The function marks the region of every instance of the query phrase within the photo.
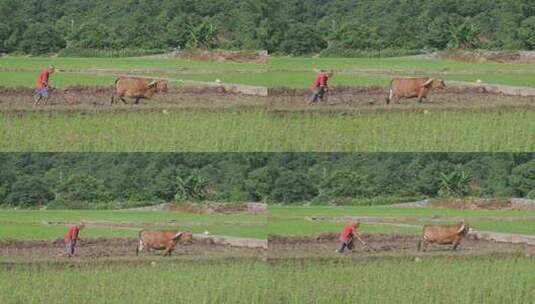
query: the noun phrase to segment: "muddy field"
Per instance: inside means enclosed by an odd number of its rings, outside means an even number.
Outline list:
[[[63,255],[64,242],[60,239],[53,241],[30,241],[8,240],[0,240],[0,263],[29,263],[52,262],[102,262],[139,261],[159,259],[184,260],[208,260],[241,259],[264,259],[266,252],[262,249],[256,249],[240,248],[223,245],[214,244],[208,240],[196,240],[192,245],[178,245],[171,257],[162,257],[163,251],[143,252],[136,256],[137,239],[129,238],[99,238],[95,239],[81,239],[78,243],[76,250],[76,256],[72,258],[68,258]]]
[[[489,107],[505,106],[510,107],[535,107],[535,97],[524,97],[506,96],[499,94],[489,93],[477,88],[468,88],[464,89],[452,88],[433,93],[428,100],[420,104],[415,100],[402,100],[400,105],[385,105],[385,99],[388,93],[387,88],[359,88],[339,87],[333,88],[324,101],[317,105],[309,106],[307,100],[309,94],[308,90],[298,89],[270,89],[268,97],[252,96],[238,94],[227,92],[222,88],[212,87],[184,87],[172,88],[167,94],[158,94],[153,100],[142,100],[139,105],[134,105],[132,100],[126,100],[130,103],[126,106],[121,102],[111,107],[110,102],[112,91],[109,87],[92,88],[80,87],[73,87],[66,89],[54,89],[51,94],[51,99],[47,106],[33,106],[33,89],[0,89],[0,110],[45,110],[49,109],[84,110],[95,109],[117,111],[143,109],[148,110],[201,108],[256,107],[265,107],[277,110],[317,110],[321,109],[340,110],[374,110],[395,109],[399,110],[416,109],[478,108],[482,106]]]
[[[457,251],[453,252],[450,245],[430,245],[427,252],[421,252],[417,251],[418,236],[404,235],[363,235],[362,239],[372,248],[366,248],[357,241],[354,250],[340,254],[335,252],[338,242],[338,234],[324,234],[317,237],[285,237],[271,236],[269,240],[268,259],[273,260],[296,259],[328,259],[338,258],[351,259],[396,258],[406,258],[444,256],[452,257],[498,255],[531,255],[533,248],[522,245],[484,241],[471,236],[463,241]]]

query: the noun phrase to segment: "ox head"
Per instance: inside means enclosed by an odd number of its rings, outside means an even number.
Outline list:
[[[440,79],[436,79],[430,78],[422,85],[425,87],[426,87],[434,89],[442,89],[446,88],[445,82],[444,81]]]
[[[164,93],[168,91],[168,82],[164,80],[152,80],[148,85],[149,88],[154,88],[156,92],[164,92]]]
[[[182,243],[187,243],[189,244],[193,242],[193,234],[190,232],[179,232],[173,236],[171,240],[176,241]]]
[[[465,223],[464,221],[460,223],[459,222],[458,227],[457,234],[465,236],[466,235],[469,233],[470,228],[468,223]]]

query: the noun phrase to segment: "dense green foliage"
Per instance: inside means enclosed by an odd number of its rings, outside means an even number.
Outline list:
[[[8,153],[0,155],[0,201],[6,204],[23,207],[62,202],[83,202],[75,207],[95,208],[98,202],[128,201],[152,203],[159,202],[195,200],[230,201],[258,201],[292,203],[308,201],[320,203],[328,202],[357,204],[362,201],[374,204],[442,195],[496,197],[527,196],[532,189],[535,178],[534,154],[467,154],[445,153],[433,154],[417,153],[403,154],[285,153],[278,154],[260,153],[238,154],[228,153],[212,154],[208,153],[194,154],[132,154],[116,153],[94,154],[72,154]]]
[[[136,48],[144,49],[197,48],[263,49],[270,51],[297,54],[319,53],[351,55],[353,50],[400,50],[460,48],[531,49],[535,48],[535,2],[528,0],[499,0],[495,1],[477,0],[387,0],[365,1],[333,0],[209,0],[203,1],[181,0],[177,1],[169,0],[108,1],[98,0],[0,0],[0,52],[11,52],[18,51],[34,54],[59,51],[63,47],[81,49],[113,49]]]

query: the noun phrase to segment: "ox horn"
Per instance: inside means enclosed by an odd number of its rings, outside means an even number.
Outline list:
[[[465,221],[461,222],[461,226],[457,232],[457,233],[461,233],[465,230],[466,226],[464,222]]]
[[[179,232],[173,236],[172,239],[175,240],[180,239],[181,235],[182,237],[183,232]]]
[[[157,80],[155,80],[151,81],[148,85],[149,87],[153,86],[157,84]]]
[[[434,79],[430,78],[430,79],[426,81],[423,85],[424,87],[429,85],[433,83]]]

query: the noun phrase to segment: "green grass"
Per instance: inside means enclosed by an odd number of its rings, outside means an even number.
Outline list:
[[[535,259],[472,258],[453,262],[449,260],[425,260],[420,263],[409,261],[388,261],[382,260],[358,263],[340,263],[290,262],[273,265],[270,269],[272,278],[268,287],[272,291],[273,299],[272,303],[378,303],[413,304],[426,303],[492,304],[511,303],[522,304],[535,302],[535,277],[532,270],[535,265]]]
[[[267,264],[259,262],[248,262],[174,263],[160,262],[152,266],[147,264],[127,265],[83,265],[71,267],[61,266],[18,266],[0,272],[0,302],[8,304],[15,303],[383,303],[410,304],[429,303],[464,303],[476,304],[509,303],[516,304],[531,303],[535,301],[535,279],[531,273],[535,262],[533,258],[486,258],[476,257],[453,261],[449,259],[425,259],[419,263],[408,260],[382,260],[362,262],[283,262]]]
[[[25,57],[0,58],[0,84],[7,87],[33,87],[37,72],[50,64],[67,69],[79,69],[86,72],[91,69],[100,69],[121,70],[121,74],[135,69],[144,71],[146,76],[161,77],[168,77],[187,80],[212,81],[219,79],[223,82],[272,87],[309,88],[315,76],[314,68],[336,68],[337,73],[330,83],[335,86],[387,86],[392,75],[422,76],[426,75],[445,79],[474,82],[479,79],[487,83],[520,86],[535,86],[534,64],[475,63],[409,58],[305,58],[273,57],[265,64],[222,62],[208,62],[174,59],[122,58],[57,58]],[[56,86],[85,85],[90,86],[109,85],[113,77],[77,74],[73,73],[59,73],[52,76],[51,83]],[[16,71],[21,68],[25,71]]]
[[[186,80],[205,81],[214,81],[217,79],[225,83],[232,83],[257,86],[265,86],[271,88],[283,87],[304,89],[311,86],[315,77],[315,72],[302,72],[294,71],[284,72],[268,71],[270,72],[250,73],[234,73],[194,74],[175,74],[169,75],[173,78]],[[388,76],[362,75],[344,75],[340,74],[333,78],[330,84],[334,86],[362,86],[366,87],[375,86],[387,86],[392,78]]]
[[[6,304],[19,303],[145,303],[269,303],[270,295],[265,287],[267,280],[267,265],[259,262],[206,263],[172,263],[162,262],[154,266],[146,264],[138,265],[91,265],[68,268],[61,266],[44,266],[40,267],[22,266],[7,270],[0,271],[0,303]]]
[[[63,88],[73,86],[112,86],[115,77],[111,76],[106,76],[88,75],[73,73],[57,73],[50,77],[50,84],[54,87]],[[0,87],[15,87],[34,88],[36,84],[37,74],[33,72],[12,72],[0,71]]]
[[[32,239],[32,240],[61,238],[66,230],[66,225],[48,225],[47,222],[76,223],[82,221],[88,222],[88,228],[82,231],[81,236],[85,238],[102,237],[135,237],[140,229],[146,228],[150,229],[171,228],[176,229],[177,225],[180,230],[189,230],[195,233],[200,233],[207,231],[214,235],[221,235],[256,238],[265,238],[267,221],[266,216],[243,214],[198,214],[171,212],[112,211],[26,211],[0,210],[0,239]],[[127,227],[117,227],[118,222]],[[109,226],[104,228],[95,225],[95,224]]]
[[[314,222],[303,219],[282,219],[270,218],[268,228],[268,235],[291,236],[314,236],[323,233],[331,232],[334,233],[339,233],[343,227],[344,222],[334,223]],[[366,234],[417,234],[421,232],[422,229],[410,227],[401,227],[388,225],[370,224],[361,224],[359,231]]]
[[[160,113],[156,112],[131,112],[113,113],[109,112],[81,113],[50,112],[46,114],[32,113],[24,115],[5,114],[0,117],[0,134],[1,150],[5,152],[22,151],[58,151],[97,152],[112,151],[131,152],[135,151],[174,152],[302,152],[325,151],[348,152],[445,152],[449,151],[462,152],[523,152],[535,150],[535,112],[530,110],[520,111],[492,110],[470,111],[438,111],[427,114],[416,111],[337,115],[289,113],[275,116],[269,112],[259,110],[249,111],[229,110],[216,112],[205,112],[201,111]]]
[[[51,226],[35,223],[25,223],[11,224],[0,223],[0,239],[33,240],[50,240],[61,239],[67,230],[67,227],[63,225]],[[92,228],[88,228],[83,230],[80,234],[80,238],[117,237],[136,237],[137,233],[135,230]]]
[[[259,69],[265,67],[265,64],[247,63],[219,62],[207,62],[177,59],[163,59],[141,58],[131,57],[133,58],[59,58],[37,57],[8,57],[4,58],[0,58],[0,68],[24,68],[38,71],[52,64],[59,68],[72,68],[89,69],[93,68],[114,69],[167,69],[171,70],[181,68],[195,69],[226,70],[249,69]]]
[[[451,223],[466,220],[475,230],[535,235],[535,212],[476,210],[443,209],[435,208],[400,208],[378,207],[289,207],[273,206],[269,208],[268,227],[268,234],[277,235],[315,235],[325,232],[339,232],[344,225],[345,217],[372,217],[375,223],[369,223],[363,222],[360,229],[362,233],[409,234],[420,234],[422,225],[433,222]],[[306,217],[329,217],[332,221],[311,221]],[[411,225],[407,227],[377,223],[379,219],[394,224]]]
[[[269,68],[276,69],[312,69],[319,68],[343,70],[346,69],[378,69],[397,70],[401,71],[406,70],[431,70],[450,69],[449,72],[453,69],[462,70],[488,70],[523,71],[528,72],[532,71],[535,64],[486,63],[471,63],[446,60],[407,58],[403,57],[399,58],[315,58],[293,57],[274,57],[269,60],[268,64]]]

